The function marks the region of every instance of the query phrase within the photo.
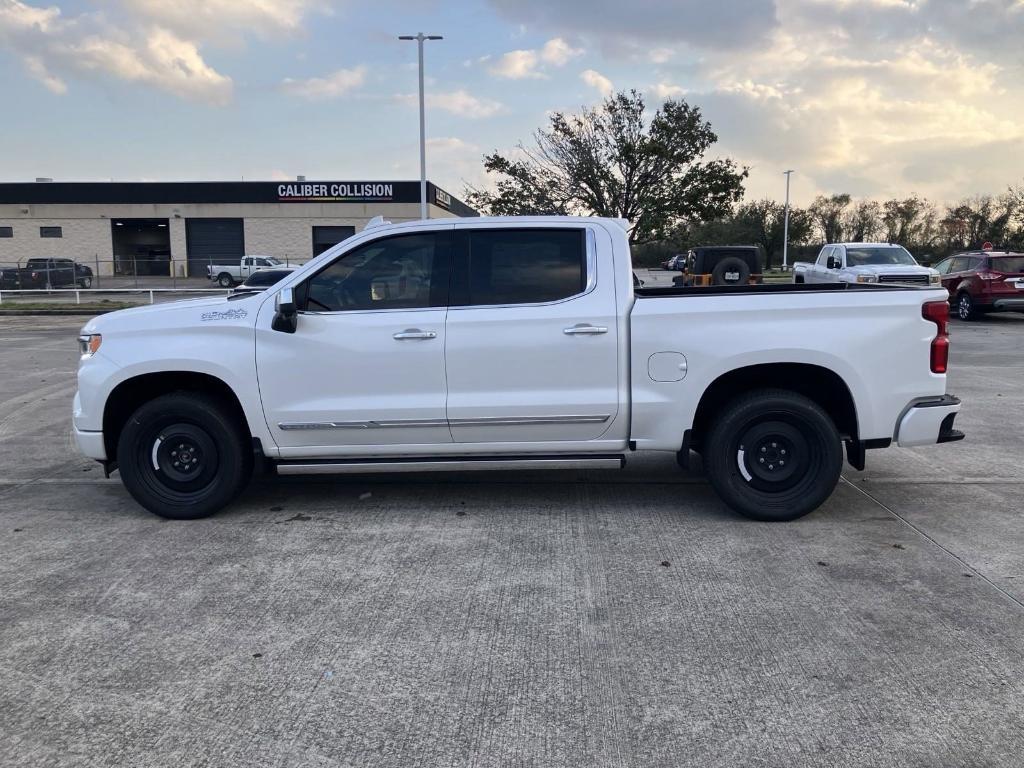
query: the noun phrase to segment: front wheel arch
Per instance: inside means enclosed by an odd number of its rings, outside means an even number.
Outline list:
[[[107,457],[116,457],[119,437],[128,419],[141,405],[162,395],[178,391],[208,394],[220,400],[251,439],[252,432],[243,408],[235,392],[227,383],[213,375],[191,371],[166,371],[135,376],[119,383],[109,394],[104,407],[103,422],[103,434]]]

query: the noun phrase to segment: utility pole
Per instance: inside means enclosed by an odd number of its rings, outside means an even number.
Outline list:
[[[783,263],[783,271],[788,271],[788,232],[790,209],[790,177],[794,170],[787,170],[783,172],[786,177],[786,195],[785,202],[784,225]]]
[[[440,40],[444,37],[437,35],[425,35],[419,31],[416,36],[408,35],[399,36],[399,40],[417,41],[418,47],[419,91],[419,118],[420,140],[420,211],[421,219],[428,219],[426,183],[425,136],[425,108],[424,85],[424,42],[428,40]]]

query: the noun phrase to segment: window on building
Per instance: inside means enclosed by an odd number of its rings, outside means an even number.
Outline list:
[[[7,226],[0,226],[0,238],[13,238],[13,227]]]
[[[62,227],[58,226],[44,226],[40,228],[40,237],[45,238],[62,238]]]
[[[558,229],[512,230],[494,229],[469,231],[468,254],[462,252],[456,271],[459,303],[470,306],[541,303],[560,300],[581,293],[587,281],[585,235],[584,229]]]

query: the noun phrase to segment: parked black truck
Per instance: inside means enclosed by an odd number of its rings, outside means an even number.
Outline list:
[[[91,268],[65,258],[36,258],[28,260],[24,267],[10,267],[0,268],[0,289],[41,289],[71,287],[89,288],[92,284],[93,273]]]

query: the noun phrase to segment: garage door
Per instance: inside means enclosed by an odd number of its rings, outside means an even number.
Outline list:
[[[207,264],[237,264],[245,253],[243,218],[191,218],[186,220],[186,233],[189,274],[193,276],[205,276]]]

